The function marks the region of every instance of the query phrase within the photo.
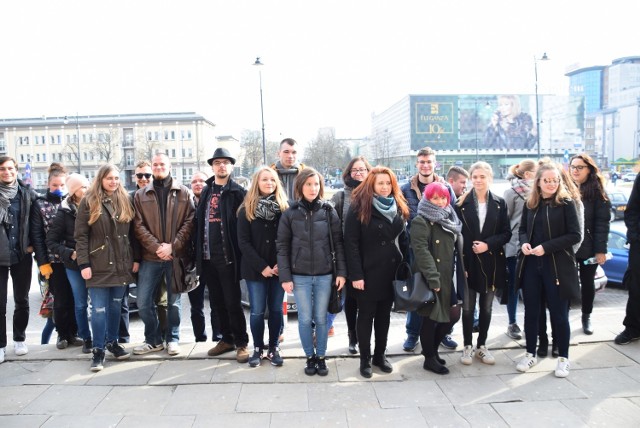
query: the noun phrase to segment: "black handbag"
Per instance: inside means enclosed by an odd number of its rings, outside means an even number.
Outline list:
[[[394,311],[405,311],[409,312],[417,310],[423,306],[429,304],[434,303],[436,298],[434,293],[428,286],[428,284],[421,272],[411,273],[410,265],[406,262],[402,262],[396,270],[395,279],[393,280],[394,298]]]
[[[325,213],[327,217],[327,221],[329,226],[329,236],[330,248],[332,263],[332,270],[331,289],[329,302],[327,312],[332,314],[336,314],[342,311],[343,305],[341,296],[342,292],[338,290],[335,284],[337,275],[336,256],[332,234],[331,225],[331,219],[330,212],[332,208],[327,204],[325,204]]]

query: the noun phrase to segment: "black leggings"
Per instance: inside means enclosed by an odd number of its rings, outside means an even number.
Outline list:
[[[461,309],[459,305],[450,307],[450,322],[442,323],[434,321],[428,317],[422,317],[422,327],[420,333],[420,341],[422,345],[422,354],[426,357],[438,356],[438,349],[439,345],[445,336],[450,333],[451,330],[460,318],[461,313]]]
[[[591,314],[593,309],[593,305],[595,294],[595,288],[594,279],[598,264],[583,265],[584,259],[578,259],[579,273],[581,285],[582,314]]]

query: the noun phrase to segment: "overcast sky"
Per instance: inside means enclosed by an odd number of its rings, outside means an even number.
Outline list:
[[[627,0],[503,1],[494,0],[330,1],[209,0],[43,1],[2,2],[1,12],[0,118],[195,111],[216,124],[217,135],[240,137],[242,129],[260,129],[260,101],[258,68],[252,65],[257,55],[261,57],[266,137],[275,141],[290,136],[304,143],[315,136],[319,127],[334,127],[338,138],[357,138],[370,134],[371,114],[382,112],[408,94],[503,93],[534,94],[534,57],[547,53],[551,61],[538,62],[540,94],[567,94],[566,68],[578,63],[582,66],[607,65],[617,57],[640,55],[637,30],[640,2]]]

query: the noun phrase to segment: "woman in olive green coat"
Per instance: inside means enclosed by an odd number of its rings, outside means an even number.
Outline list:
[[[425,187],[425,193],[418,206],[418,214],[412,222],[410,236],[414,259],[413,272],[421,272],[436,295],[436,302],[416,311],[423,317],[420,339],[425,357],[424,369],[439,374],[446,374],[450,371],[445,366],[445,361],[438,356],[438,347],[443,338],[460,318],[460,307],[466,283],[460,256],[462,249],[461,223],[450,204],[449,190],[441,183],[435,182]]]

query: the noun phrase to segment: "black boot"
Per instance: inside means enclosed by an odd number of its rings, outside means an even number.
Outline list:
[[[360,373],[363,377],[367,378],[371,378],[372,374],[371,357],[367,356],[362,356],[361,354],[360,361]]]
[[[357,342],[358,344],[356,332],[354,330],[350,330],[348,331],[349,343],[349,353],[353,354],[357,354],[358,353],[358,349]]]
[[[372,361],[373,365],[378,367],[385,373],[390,373],[394,370],[391,364],[386,357],[387,356],[383,353],[381,354],[374,354]]]
[[[539,341],[539,345],[537,351],[537,356],[543,358],[547,357],[548,353],[548,338],[540,338]]]
[[[552,343],[552,357],[554,358],[558,358],[559,356],[558,346],[554,343]]]
[[[443,365],[439,363],[435,356],[427,357],[425,355],[425,360],[423,366],[424,369],[442,375],[449,373],[449,369]]]
[[[438,362],[442,365],[446,365],[446,360],[445,360],[439,356],[439,354],[436,350],[435,355],[435,357]]]
[[[582,315],[582,328],[584,333],[588,335],[592,335],[594,331],[593,330],[592,324],[590,318],[590,314],[585,314],[584,312]]]

